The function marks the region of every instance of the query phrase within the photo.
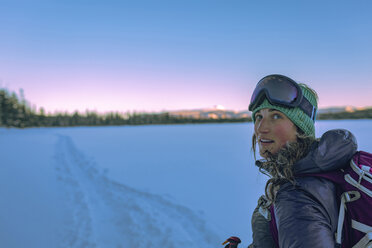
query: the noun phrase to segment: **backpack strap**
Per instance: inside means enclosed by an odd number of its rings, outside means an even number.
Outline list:
[[[367,233],[357,244],[356,244],[351,248],[368,248],[372,247],[372,232]]]
[[[354,220],[352,220],[352,224],[351,224],[353,228],[361,232],[365,233],[369,233],[371,232],[372,234],[372,227],[368,225],[364,224]]]
[[[346,174],[345,176],[345,180],[350,184],[359,189],[365,193],[369,196],[372,197],[372,191],[365,187],[361,185],[361,180],[363,179],[371,183],[372,183],[372,177],[370,173],[365,170],[361,169],[366,167],[368,166],[362,165],[360,166],[362,167],[358,167],[353,160],[351,160],[350,165],[351,167],[358,176],[359,174],[359,180],[357,181],[353,179],[350,175],[351,174]]]
[[[345,215],[346,208],[346,204],[347,202],[351,202],[359,199],[360,197],[360,193],[357,191],[347,191],[349,192],[344,192],[341,196],[341,201],[339,213],[338,223],[336,235],[336,243],[340,245],[341,245],[342,236],[342,232]]]

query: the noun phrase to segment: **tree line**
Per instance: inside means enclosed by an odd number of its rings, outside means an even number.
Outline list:
[[[102,126],[125,125],[165,124],[199,123],[233,122],[243,122],[248,121],[248,118],[234,119],[199,119],[175,116],[171,115],[167,112],[161,113],[144,113],[128,112],[124,114],[117,112],[111,112],[103,114],[100,114],[94,111],[87,111],[84,113],[80,113],[76,111],[72,113],[63,112],[65,113],[46,114],[42,107],[38,112],[35,107],[31,107],[24,97],[23,90],[20,90],[19,97],[15,92],[10,93],[7,89],[0,89],[0,126],[21,128],[32,127],[56,127],[79,126]]]
[[[366,108],[368,109],[359,110],[352,112],[348,112],[328,113],[323,113],[318,115],[317,118],[317,119],[322,120],[330,120],[349,119],[372,119],[372,108]]]
[[[6,89],[0,89],[0,126],[21,128],[32,127],[56,127],[79,126],[102,126],[125,125],[167,124],[202,123],[242,122],[249,122],[252,118],[237,118],[205,119],[193,118],[189,117],[173,116],[167,112],[161,113],[132,113],[128,112],[124,114],[117,112],[112,112],[101,114],[94,111],[87,111],[83,114],[76,111],[73,113],[64,113],[46,114],[42,107],[38,112],[35,107],[31,107],[24,97],[23,90],[20,90],[19,95],[13,92],[11,93]],[[323,120],[328,119],[372,119],[372,108],[350,112],[328,113],[318,114],[317,119]]]

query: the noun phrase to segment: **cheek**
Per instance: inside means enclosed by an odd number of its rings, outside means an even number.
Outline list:
[[[295,125],[291,123],[289,124],[278,125],[275,129],[274,132],[278,142],[282,145],[286,144],[287,140],[291,142],[296,140],[296,132],[297,134],[296,127],[294,126]]]

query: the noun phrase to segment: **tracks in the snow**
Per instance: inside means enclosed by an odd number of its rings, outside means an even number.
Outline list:
[[[62,183],[66,194],[68,213],[66,221],[66,228],[61,247],[138,247],[178,247],[214,247],[218,238],[203,219],[188,208],[175,204],[159,196],[137,190],[111,180],[100,170],[93,160],[86,158],[75,146],[70,137],[60,135],[56,147],[55,158],[58,177]]]

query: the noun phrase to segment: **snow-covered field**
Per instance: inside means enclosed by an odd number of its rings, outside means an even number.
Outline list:
[[[257,199],[263,192],[266,178],[255,169],[251,150],[252,124],[233,124],[173,125],[145,126],[54,128],[37,128],[21,130],[0,128],[0,247],[121,247],[202,248],[223,247],[221,243],[231,235],[239,236],[243,241],[241,247],[246,247],[251,241],[250,216],[256,204]],[[372,151],[372,120],[347,120],[343,121],[317,121],[317,137],[330,128],[344,128],[352,131],[357,138],[361,150]]]

